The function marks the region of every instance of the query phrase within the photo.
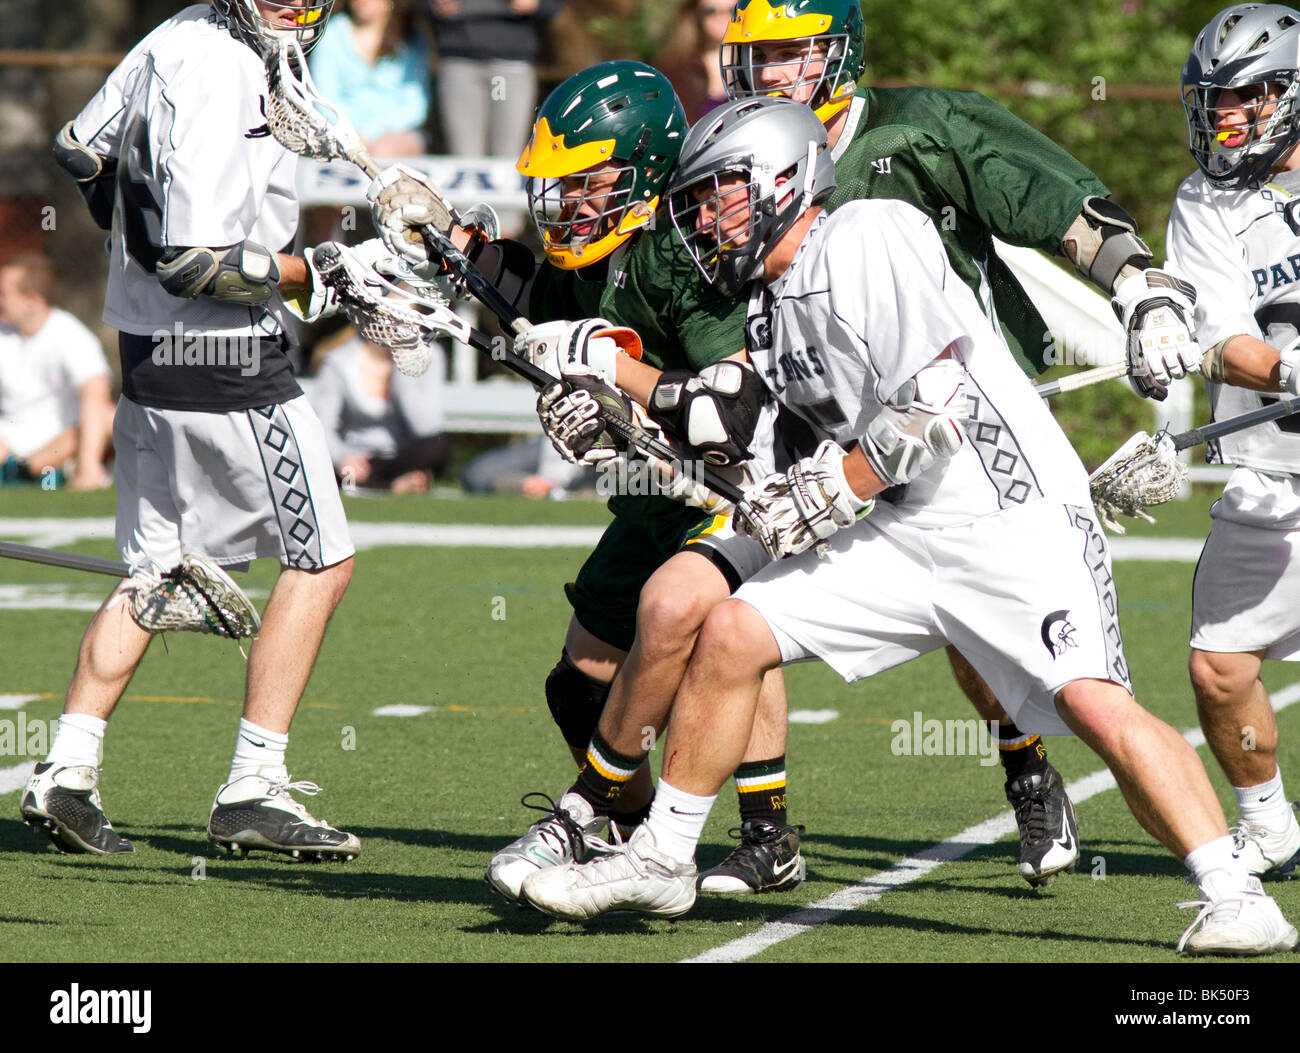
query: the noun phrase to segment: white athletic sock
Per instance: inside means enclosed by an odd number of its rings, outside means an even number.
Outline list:
[[[647,823],[654,838],[656,848],[681,863],[693,863],[696,848],[716,796],[700,797],[686,793],[673,787],[661,778],[651,808]]]
[[[1243,820],[1262,825],[1270,830],[1283,831],[1289,827],[1292,810],[1284,789],[1279,768],[1272,779],[1265,783],[1249,787],[1233,787]]]
[[[47,760],[59,767],[88,765],[99,769],[102,762],[103,741],[107,724],[105,720],[86,714],[63,714],[59,719],[58,727]]]
[[[1184,862],[1202,895],[1213,902],[1238,894],[1246,890],[1250,876],[1241,863],[1235,856],[1233,840],[1230,835],[1225,835],[1195,849],[1185,857]]]
[[[235,751],[228,781],[233,782],[245,776],[258,774],[260,769],[273,769],[262,774],[281,774],[288,778],[285,763],[288,735],[269,731],[241,718]]]

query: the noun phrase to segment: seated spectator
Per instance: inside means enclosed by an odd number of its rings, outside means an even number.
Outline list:
[[[327,353],[307,394],[323,425],[336,473],[343,485],[388,490],[396,494],[426,491],[451,458],[452,439],[442,433],[444,412],[442,390],[445,362],[443,354],[436,350],[430,369],[420,377],[408,377],[395,370],[388,351],[357,336]]]
[[[567,463],[553,448],[549,441],[540,436],[521,440],[485,451],[470,460],[460,474],[462,483],[468,493],[522,495],[532,498],[550,497],[561,498],[576,492],[594,490],[598,480],[598,469]]]
[[[109,371],[100,341],[86,326],[66,311],[52,305],[57,285],[53,264],[39,253],[23,253],[0,268],[0,482],[36,480],[76,458],[70,484],[73,489],[94,489],[112,484],[104,463],[111,442],[114,408],[110,394]]]
[[[350,119],[375,157],[401,157],[424,154],[427,146],[424,130],[430,103],[430,43],[416,22],[412,0],[341,0],[324,34],[310,56],[310,70],[319,90]]]

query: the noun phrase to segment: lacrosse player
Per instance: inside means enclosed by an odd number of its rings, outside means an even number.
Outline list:
[[[1168,228],[1168,265],[1201,292],[1195,307],[1196,335],[1215,417],[1223,419],[1277,400],[1277,392],[1300,394],[1300,130],[1300,12],[1278,5],[1238,4],[1218,13],[1196,38],[1181,78],[1192,153],[1199,168],[1178,189]],[[1237,798],[1241,818],[1236,830],[1238,856],[1249,872],[1289,874],[1300,860],[1300,831],[1277,765],[1278,728],[1260,674],[1262,659],[1300,660],[1300,428],[1289,418],[1225,436],[1207,450],[1207,458],[1236,466],[1212,512],[1213,525],[1194,577],[1190,671],[1201,727]]]
[[[257,557],[275,556],[283,566],[249,657],[246,698],[230,774],[213,799],[208,837],[231,850],[265,849],[303,857],[349,859],[360,851],[357,837],[314,819],[289,791],[320,792],[311,782],[291,781],[284,763],[289,727],[329,619],[351,578],[353,550],[321,427],[296,382],[286,355],[284,294],[316,292],[307,261],[275,251],[292,240],[298,217],[294,181],[296,159],[271,137],[266,124],[264,54],[287,34],[310,46],[324,29],[333,0],[215,0],[186,8],[156,28],[128,54],[87,107],[57,134],[56,159],[77,179],[98,222],[113,233],[104,320],[119,331],[124,389],[115,422],[118,498],[116,542],[133,576],[101,606],[85,634],[55,742],[21,794],[21,814],[65,851],[111,854],[134,850],[105,817],[97,785],[106,723],[152,638],[127,615],[128,595],[157,587],[158,575],[188,551],[203,551],[218,563],[241,568]]]
[[[1176,732],[1137,706],[1130,692],[1107,548],[1091,505],[1085,471],[1043,402],[1011,359],[973,294],[956,278],[932,219],[904,202],[852,202],[831,215],[820,207],[837,185],[824,127],[806,107],[779,98],[734,101],[701,121],[686,139],[670,191],[672,218],[702,272],[714,283],[737,289],[753,280],[749,353],[773,396],[802,417],[820,441],[817,451],[749,492],[752,511],[737,522],[776,559],[709,614],[675,703],[665,764],[648,823],[593,862],[541,870],[524,880],[522,898],[550,914],[576,921],[619,908],[672,918],[689,910],[696,898],[694,848],[717,792],[746,747],[762,675],[785,662],[821,658],[852,682],[950,643],[957,645],[1017,722],[1034,733],[1077,733],[1105,759],[1140,823],[1187,863],[1206,900],[1180,945],[1195,953],[1269,953],[1294,947],[1297,934],[1236,858],[1221,810],[1195,753]],[[908,487],[893,501],[874,501],[888,486]]]

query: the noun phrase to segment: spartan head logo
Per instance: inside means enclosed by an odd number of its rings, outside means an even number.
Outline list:
[[[751,351],[761,351],[770,349],[772,345],[771,322],[771,313],[766,311],[752,317],[748,322],[747,345]]]
[[[1043,620],[1040,631],[1043,644],[1054,658],[1059,657],[1069,648],[1078,646],[1073,637],[1076,629],[1068,620],[1068,610],[1063,609],[1048,614]]]

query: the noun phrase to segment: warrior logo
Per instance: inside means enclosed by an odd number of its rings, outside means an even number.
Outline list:
[[[1051,613],[1044,618],[1040,631],[1041,638],[1049,653],[1055,658],[1060,657],[1069,648],[1078,646],[1073,637],[1076,629],[1068,620],[1068,610],[1063,609]]]

